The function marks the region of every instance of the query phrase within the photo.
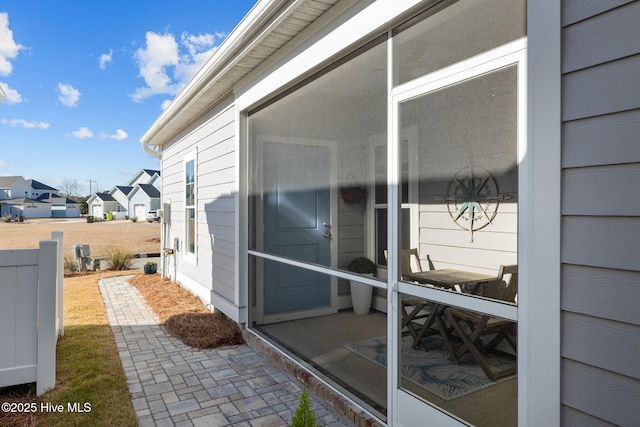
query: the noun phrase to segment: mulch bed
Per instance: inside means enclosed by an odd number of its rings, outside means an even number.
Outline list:
[[[210,349],[228,345],[244,344],[240,329],[237,324],[221,312],[217,311],[213,313],[206,308],[200,299],[176,283],[166,279],[162,279],[159,274],[138,274],[129,279],[129,283],[138,289],[147,303],[153,310],[170,333],[187,345],[200,349]]]
[[[31,405],[36,404],[39,411],[40,406],[40,401],[36,396],[35,383],[8,387],[4,388],[0,388],[0,403],[22,403],[26,405]],[[28,412],[23,411],[9,412],[2,411],[0,414],[0,426],[5,427],[30,427],[36,425],[36,416],[38,411]]]

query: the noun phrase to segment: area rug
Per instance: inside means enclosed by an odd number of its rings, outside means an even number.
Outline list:
[[[479,390],[514,377],[515,375],[504,377],[495,382],[490,380],[469,354],[464,354],[458,366],[449,360],[449,355],[444,347],[440,337],[427,337],[422,340],[428,350],[412,348],[412,339],[409,335],[402,338],[401,357],[401,370],[403,377],[420,387],[448,401]],[[345,345],[347,349],[381,366],[386,366],[387,359],[386,352],[386,336],[351,344]],[[491,358],[486,356],[485,360],[492,371],[497,371],[516,366],[516,361],[510,357],[491,354]]]

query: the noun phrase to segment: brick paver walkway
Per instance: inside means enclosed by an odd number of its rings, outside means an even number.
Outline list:
[[[169,336],[149,307],[145,303],[137,290],[127,282],[128,275],[99,280],[99,284],[124,370],[127,378],[134,408],[138,416],[140,426],[265,426],[283,426],[290,425],[292,413],[297,408],[301,391],[300,386],[281,370],[263,356],[246,345],[233,346],[214,350],[196,350]],[[313,406],[320,425],[334,427],[346,425],[314,399]]]

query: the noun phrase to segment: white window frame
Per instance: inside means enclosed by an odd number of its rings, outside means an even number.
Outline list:
[[[519,147],[519,224],[518,228],[519,286],[519,304],[515,313],[507,305],[502,315],[518,321],[518,426],[560,426],[561,398],[560,394],[561,362],[560,312],[561,174],[561,61],[560,4],[555,2],[537,2],[529,0],[527,8],[526,60],[521,62],[524,66],[520,71],[526,85],[525,99],[519,100],[519,107],[525,111],[525,123],[519,123],[519,139],[524,136],[524,144]],[[417,399],[398,388],[398,359],[394,357],[389,359],[389,425],[403,425],[398,422],[398,413],[415,410]],[[398,204],[398,152],[393,111],[389,111],[389,181],[390,187],[389,206]],[[424,404],[411,416],[416,420],[430,419],[439,425],[461,426],[466,425],[429,404]],[[402,290],[397,263],[389,263],[388,312],[397,312],[398,292]],[[390,244],[394,253],[399,253],[397,230],[391,226],[399,221],[397,209],[389,209]],[[396,337],[398,328],[398,316],[389,316],[388,336]],[[397,340],[391,339],[391,354],[397,354]],[[424,293],[423,297],[435,300],[441,299],[435,293]],[[495,311],[495,303],[493,308],[477,306],[480,311]],[[408,86],[403,85],[392,90],[392,96]],[[440,302],[454,303],[445,296]]]
[[[367,241],[367,253],[370,259],[376,261],[379,277],[387,278],[379,274],[382,272],[386,273],[387,266],[378,264],[377,261],[377,233],[376,214],[378,210],[387,210],[388,216],[389,196],[387,194],[387,203],[375,203],[376,180],[375,167],[375,149],[380,146],[388,144],[388,136],[386,141],[382,141],[377,138],[372,138],[368,143],[369,162],[368,169],[368,175],[374,178],[368,187],[367,214],[367,225],[368,235],[372,237]],[[410,227],[411,232],[409,244],[411,248],[417,247],[419,243],[418,223],[419,219],[418,186],[416,182],[410,181],[408,185],[408,201],[402,204],[401,209],[409,209]],[[408,144],[408,176],[412,176],[418,170],[417,157],[418,148],[417,139],[417,130],[415,130],[407,135]]]
[[[197,263],[198,243],[198,213],[197,209],[198,201],[198,190],[198,178],[197,151],[195,150],[186,154],[183,159],[183,189],[184,211],[184,231],[183,235],[184,241],[183,257],[185,261],[195,265]],[[187,188],[186,177],[187,165],[191,162],[193,162],[194,172],[193,195],[193,205],[187,205]],[[189,251],[190,240],[189,235],[189,212],[192,208],[194,212],[194,242],[193,240],[194,252]]]
[[[526,176],[530,169],[522,161],[527,150],[526,143],[526,43],[526,39],[520,39],[396,87],[392,89],[391,128],[389,139],[389,213],[389,239],[393,253],[400,254],[398,222],[398,212],[392,212],[392,206],[400,206],[400,173],[399,169],[400,153],[398,109],[401,103],[460,82],[513,65],[518,65],[518,151],[519,177]],[[397,262],[389,262],[389,276],[392,293],[389,299],[388,312],[397,311],[397,302],[400,298],[399,293],[409,294],[448,305],[453,305],[498,316],[518,322],[518,307],[414,285],[406,282],[401,282]],[[391,380],[393,405],[394,425],[421,425],[417,420],[430,419],[435,416],[442,417],[442,410],[430,405],[399,387],[399,378]],[[526,250],[522,244],[527,238],[526,221],[519,221],[519,234],[518,253],[522,254]],[[389,316],[389,336],[396,337],[399,332],[398,316]],[[453,416],[443,418],[440,422],[442,426],[457,426],[466,425]],[[520,182],[519,187],[519,200],[526,199],[526,187]],[[393,356],[399,355],[398,340],[394,338],[391,347]],[[399,359],[392,357],[394,366],[392,371],[398,371]],[[518,372],[520,382],[523,371],[519,362]],[[521,201],[518,211],[527,210]],[[407,408],[413,414],[408,417]],[[519,344],[519,355],[522,348]],[[519,341],[523,338],[519,335]]]

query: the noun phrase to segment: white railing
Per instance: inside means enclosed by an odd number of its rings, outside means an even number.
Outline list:
[[[51,240],[40,241],[38,249],[20,249],[0,250],[0,387],[36,382],[36,394],[39,396],[55,386],[56,354],[57,337],[63,335],[63,282],[64,278],[63,239],[62,232],[53,232]]]

